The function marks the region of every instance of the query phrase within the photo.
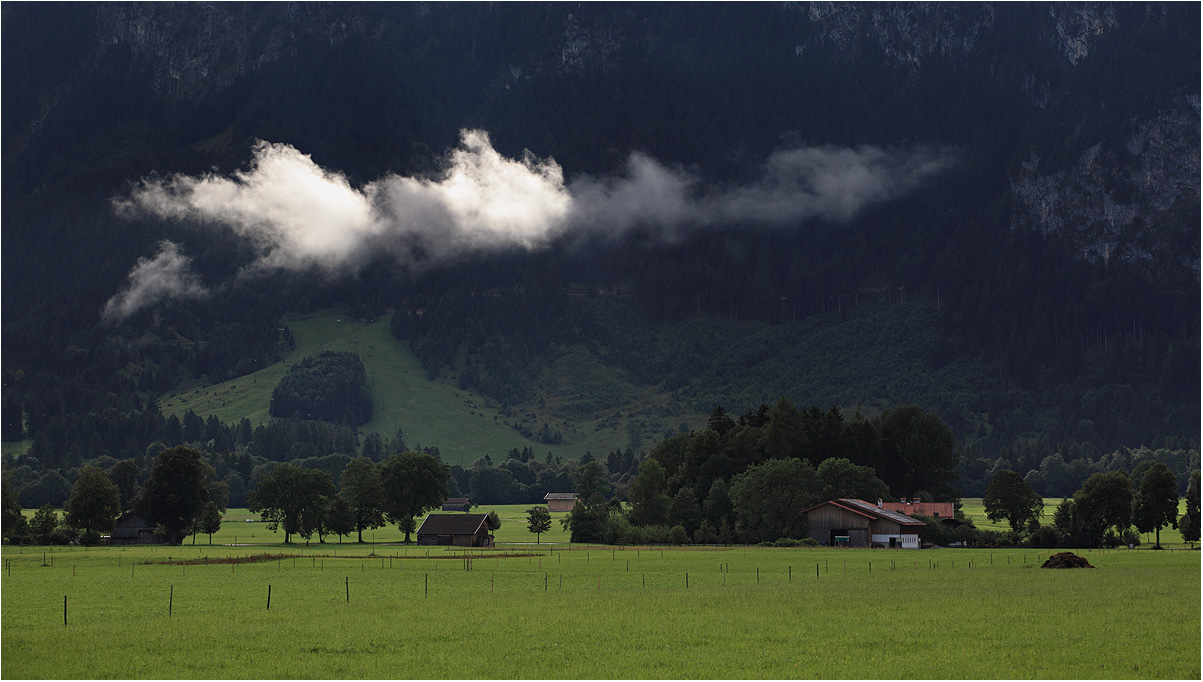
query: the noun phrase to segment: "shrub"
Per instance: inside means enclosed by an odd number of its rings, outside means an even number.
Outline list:
[[[1061,535],[1055,527],[1047,525],[1042,525],[1028,537],[1028,543],[1031,547],[1040,548],[1053,548],[1059,546],[1061,539]]]
[[[76,537],[76,531],[64,525],[59,525],[54,528],[47,538],[46,543],[52,545],[66,545],[71,543]]]
[[[690,540],[684,526],[677,524],[670,529],[670,539],[673,545],[681,545],[685,544]]]
[[[708,521],[703,521],[695,534],[694,541],[699,544],[715,544],[719,542],[719,536],[714,531]]]

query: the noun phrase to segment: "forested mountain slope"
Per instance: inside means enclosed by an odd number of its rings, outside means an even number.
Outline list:
[[[951,425],[976,481],[1003,460],[1023,472],[1055,453],[1091,461],[1121,447],[1197,448],[1199,428],[1199,6],[1192,4],[560,4],[101,4],[3,5],[2,153],[3,439],[43,442],[64,474],[94,455],[142,456],[152,433],[93,439],[105,423],[151,414],[161,397],[204,383],[226,382],[280,361],[292,344],[282,318],[338,305],[353,319],[386,320],[433,380],[484,396],[499,407],[582,422],[624,414],[613,447],[645,447],[721,402],[734,414],[786,395],[799,405],[869,410],[916,402]],[[656,413],[633,418],[622,405],[637,393]],[[542,450],[558,428],[541,434],[541,420],[525,438]]]

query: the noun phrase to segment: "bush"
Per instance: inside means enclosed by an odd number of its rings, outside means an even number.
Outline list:
[[[47,538],[47,544],[54,545],[66,545],[71,543],[76,537],[76,530],[63,525],[59,525],[51,532]]]
[[[1053,548],[1059,546],[1061,541],[1061,534],[1055,527],[1047,525],[1042,525],[1028,537],[1028,543],[1031,547],[1038,548]]]
[[[87,530],[79,534],[78,541],[79,545],[92,546],[99,544],[101,537],[99,532],[91,530]]]
[[[708,521],[703,521],[695,534],[694,541],[698,544],[715,544],[719,542],[719,538],[718,534],[714,532]]]
[[[688,533],[682,525],[675,525],[670,530],[670,539],[673,545],[681,545],[686,544],[689,540]]]

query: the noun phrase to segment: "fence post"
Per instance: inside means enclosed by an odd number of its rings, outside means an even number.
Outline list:
[[[172,614],[173,600],[173,586],[171,584],[169,594],[169,618]]]
[[[67,625],[67,595],[64,595],[64,599],[63,604],[64,604],[63,611],[64,627],[68,626]]]
[[[271,586],[269,583],[267,593],[267,610],[270,610],[271,596]]]
[[[346,600],[348,604],[349,602],[349,577],[348,575],[345,579],[346,593]]]

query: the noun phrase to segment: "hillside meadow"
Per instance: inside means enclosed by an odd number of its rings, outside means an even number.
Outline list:
[[[431,381],[407,344],[397,340],[389,333],[390,314],[372,323],[353,321],[333,309],[286,319],[297,345],[282,361],[229,381],[186,388],[163,397],[158,404],[164,414],[182,417],[190,409],[204,418],[211,414],[230,424],[246,417],[255,425],[268,421],[271,392],[295,362],[323,350],[358,353],[364,363],[375,407],[373,419],[359,429],[362,434],[376,431],[386,438],[403,429],[407,445],[438,446],[444,462],[468,466],[487,453],[495,459],[514,448],[532,447],[541,457],[550,450],[566,460],[590,452],[601,455],[628,445],[627,424],[637,413],[649,421],[666,399],[653,389],[634,386],[579,348],[567,349],[554,360],[544,386],[549,394],[561,395],[505,414],[494,401],[441,379]],[[626,415],[587,416],[572,422],[553,416],[559,403],[575,400],[578,392],[598,391],[603,385],[619,391]],[[563,444],[547,445],[525,437],[509,425],[521,420],[525,427],[537,432],[544,422],[565,435]],[[692,415],[694,429],[704,423],[704,414]]]
[[[861,550],[750,548],[623,548],[514,545],[471,551],[393,545],[289,546],[277,543],[248,547],[206,546],[131,548],[4,548],[2,573],[4,652],[0,672],[6,678],[1189,678],[1200,677],[1200,569],[1198,552],[1109,551],[1084,553],[1097,570],[1046,570],[1034,568],[1048,553],[1019,550]]]

